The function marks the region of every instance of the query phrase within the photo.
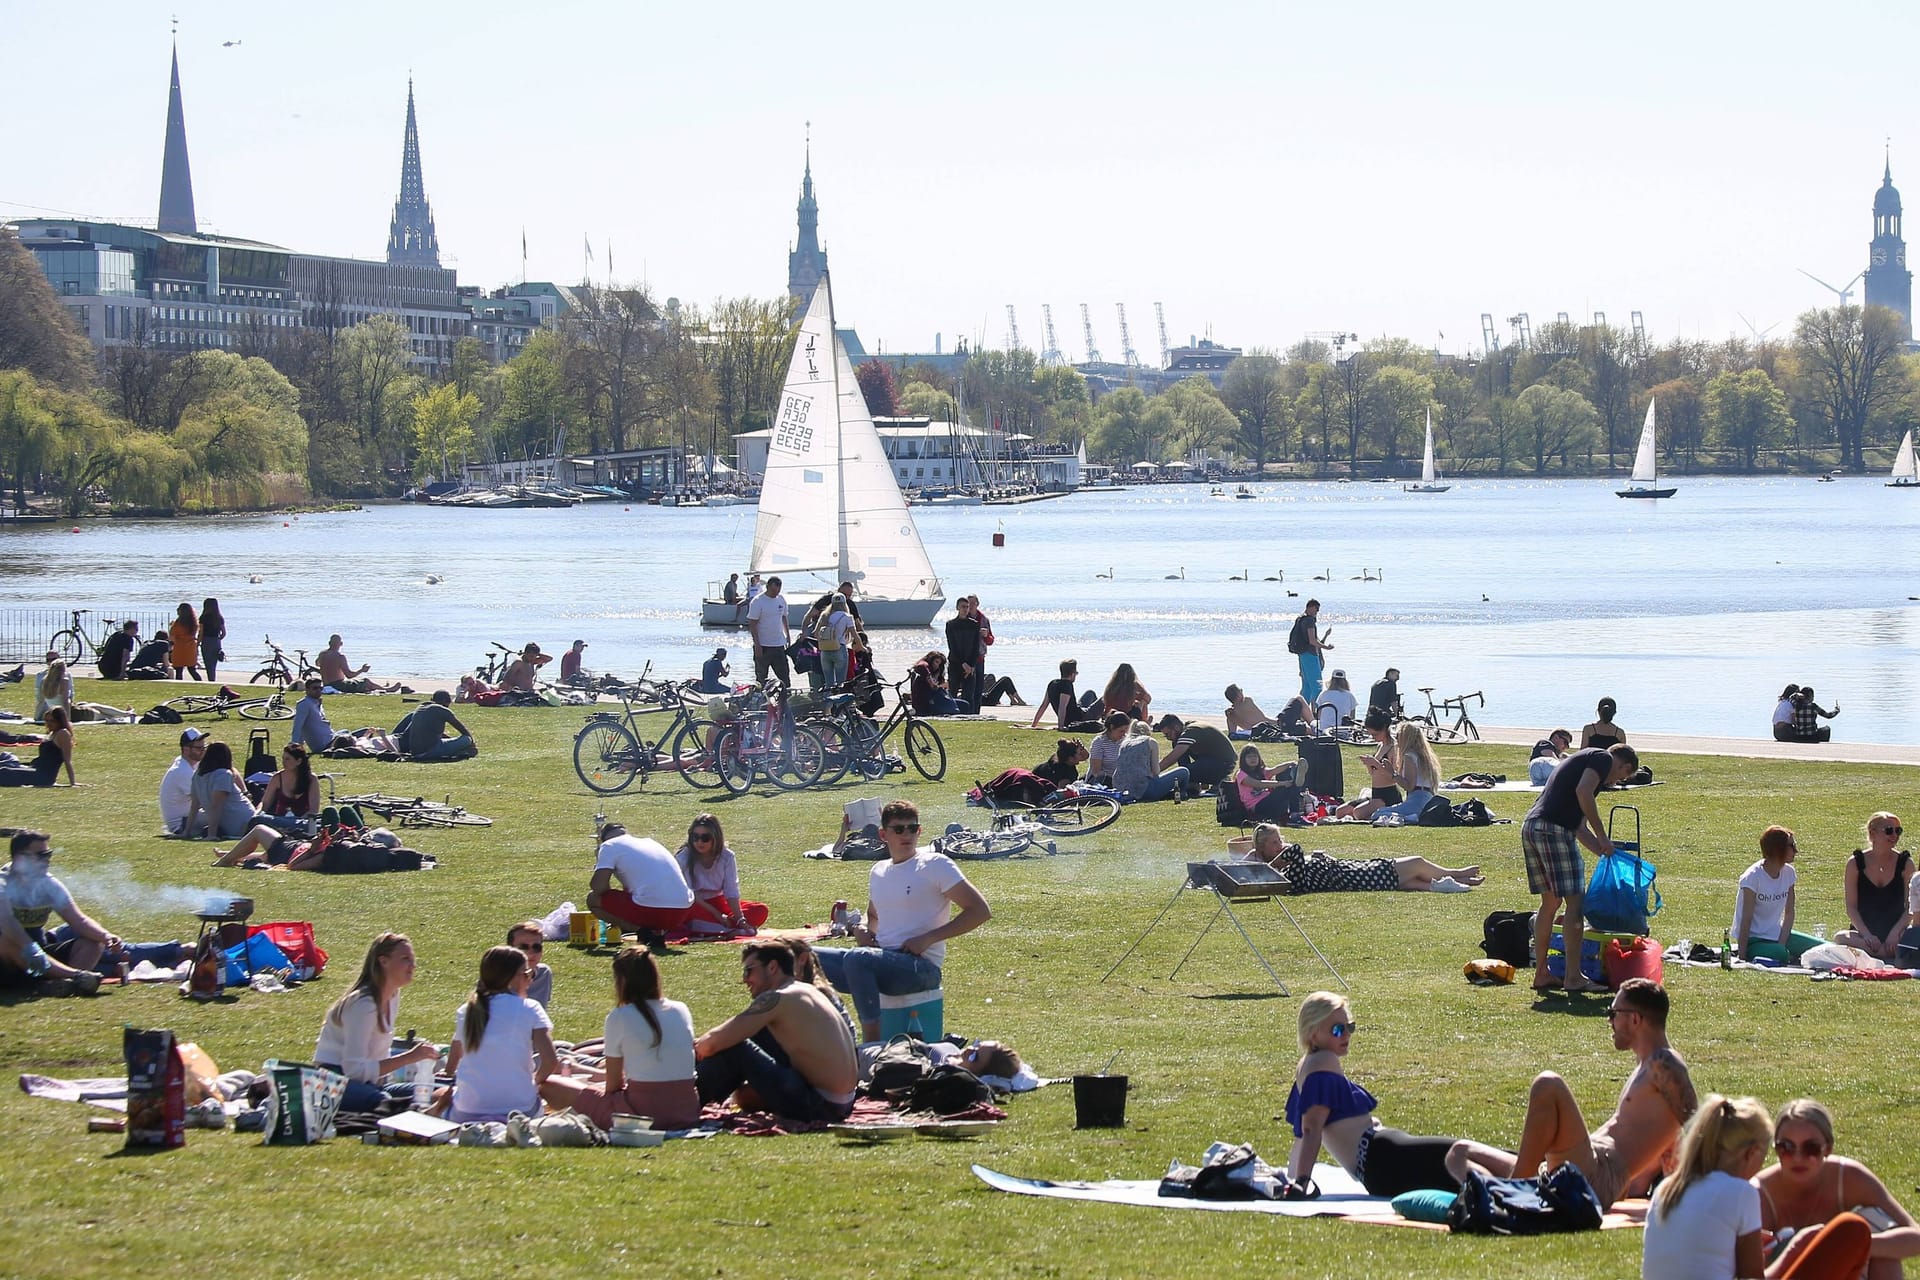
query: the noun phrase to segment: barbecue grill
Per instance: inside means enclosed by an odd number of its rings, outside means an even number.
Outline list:
[[[1261,967],[1284,997],[1292,994],[1233,910],[1233,903],[1275,902],[1299,936],[1344,987],[1347,983],[1307,934],[1280,896],[1289,891],[1289,881],[1277,869],[1260,860],[1187,862],[1185,875],[1174,896],[1101,980],[1106,981],[1141,945],[1190,888],[1212,894],[1218,907],[1168,977],[1174,978],[1224,913]]]

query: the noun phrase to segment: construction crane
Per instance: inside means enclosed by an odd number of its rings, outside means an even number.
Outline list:
[[[1564,311],[1560,311],[1556,313],[1556,323],[1560,326],[1565,327],[1570,325],[1570,314]]]
[[[1122,345],[1123,363],[1128,367],[1136,367],[1139,363],[1137,353],[1131,341],[1129,328],[1123,302],[1116,302],[1120,337]]]
[[[1101,362],[1101,355],[1095,343],[1094,334],[1090,318],[1090,310],[1088,304],[1084,302],[1079,305],[1082,316],[1087,364],[1097,364]]]
[[[1358,334],[1343,331],[1310,331],[1303,336],[1309,341],[1317,341],[1325,344],[1333,358],[1337,360],[1341,358],[1345,348],[1349,342],[1358,342]]]
[[[1160,351],[1163,369],[1169,367],[1171,362],[1171,354],[1167,330],[1164,318],[1164,310],[1162,302],[1154,303],[1158,332]]]
[[[1861,280],[1865,274],[1864,270],[1848,281],[1845,286],[1838,288],[1802,269],[1798,269],[1801,274],[1835,294],[1838,299],[1838,304],[1843,307],[1849,305],[1853,294],[1853,286]]]
[[[1042,365],[1060,365],[1066,363],[1065,359],[1058,346],[1051,314],[1050,304],[1042,305],[1045,348],[1041,354]]]
[[[1484,351],[1490,354],[1499,349],[1499,342],[1491,313],[1482,313],[1480,318],[1482,329]]]
[[[1022,350],[1022,345],[1017,324],[1014,304],[1007,304],[1006,308],[1009,339],[1009,352]]]
[[[1509,317],[1508,322],[1513,330],[1517,344],[1523,352],[1531,349],[1533,345],[1529,313],[1521,312]]]
[[[1590,325],[1596,328],[1603,328],[1607,327],[1607,322],[1605,313],[1600,311],[1594,311],[1591,316]]]

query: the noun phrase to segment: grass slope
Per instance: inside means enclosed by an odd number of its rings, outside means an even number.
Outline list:
[[[1211,804],[1145,806],[1057,857],[970,866],[996,913],[988,927],[951,945],[946,979],[948,1028],[1010,1040],[1046,1075],[1094,1069],[1116,1050],[1134,1085],[1126,1131],[1075,1132],[1069,1088],[1017,1098],[1001,1131],[981,1141],[851,1148],[825,1136],[676,1144],[656,1151],[477,1152],[378,1149],[343,1140],[301,1151],[262,1148],[251,1135],[193,1133],[184,1152],[123,1158],[117,1136],[84,1134],[85,1109],[0,1092],[0,1142],[38,1170],[10,1178],[0,1270],[22,1275],[168,1275],[220,1270],[293,1277],[405,1272],[424,1275],[885,1275],[971,1272],[1002,1276],[1620,1276],[1638,1274],[1638,1233],[1514,1243],[1259,1217],[1072,1205],[990,1193],[966,1172],[971,1161],[1025,1176],[1149,1178],[1216,1139],[1248,1140],[1277,1164],[1291,1141],[1279,1117],[1294,1061],[1296,1002],[1273,993],[1231,930],[1214,929],[1174,982],[1164,977],[1200,931],[1209,909],[1189,894],[1110,983],[1098,979],[1173,895],[1185,861],[1221,851]],[[444,864],[431,874],[341,878],[210,870],[206,847],[158,839],[153,795],[178,733],[169,727],[80,728],[79,790],[0,790],[0,824],[44,826],[64,849],[55,871],[81,889],[81,903],[129,938],[191,937],[191,912],[155,903],[163,886],[222,887],[257,898],[256,920],[311,919],[334,960],[326,979],[289,994],[197,1006],[162,988],[0,1006],[0,1069],[70,1075],[117,1073],[121,1024],[168,1026],[228,1067],[309,1056],[322,1012],[351,977],[369,936],[388,927],[412,934],[422,964],[399,1021],[444,1041],[485,949],[514,921],[585,897],[596,799],[574,777],[568,754],[579,711],[465,709],[484,749],[479,760],[447,766],[349,764],[344,787],[452,797],[497,819],[492,829],[417,836]],[[1470,895],[1327,895],[1291,900],[1297,919],[1349,980],[1362,1033],[1350,1069],[1381,1098],[1383,1120],[1412,1131],[1516,1141],[1526,1081],[1543,1067],[1563,1072],[1595,1123],[1609,1111],[1632,1060],[1610,1050],[1601,1001],[1535,1003],[1524,988],[1477,989],[1462,980],[1488,910],[1529,904],[1515,826],[1475,830],[1327,829],[1310,843],[1352,857],[1412,852],[1486,867],[1489,886]],[[1703,1092],[1751,1093],[1771,1104],[1809,1093],[1835,1106],[1843,1151],[1864,1158],[1911,1204],[1920,1156],[1909,1136],[1918,984],[1836,984],[1689,969],[1672,973],[1673,1035]],[[1800,834],[1800,922],[1842,926],[1841,863],[1867,813],[1912,796],[1913,769],[1653,756],[1663,787],[1634,793],[1668,905],[1654,932],[1717,941],[1761,827],[1784,820]],[[975,779],[1044,757],[1052,737],[993,723],[943,726],[953,760],[946,780],[723,800],[662,778],[603,807],[672,846],[703,807],[721,814],[750,896],[769,902],[775,925],[820,920],[835,897],[863,901],[866,866],[803,862],[796,854],[832,836],[843,801],[861,793],[912,797],[932,827],[971,818],[959,795]],[[704,1030],[744,1004],[734,949],[707,945],[665,960],[666,984]],[[611,1001],[606,954],[556,946],[554,1017],[562,1038],[594,1035]],[[1242,912],[1297,996],[1332,982],[1272,905]],[[330,699],[335,724],[391,723],[402,710],[394,699]],[[1518,748],[1446,749],[1445,767],[1520,772]],[[1525,796],[1492,795],[1496,815],[1519,818]],[[215,731],[242,749],[246,727],[236,720]],[[0,705],[22,710],[26,691],[13,686]]]

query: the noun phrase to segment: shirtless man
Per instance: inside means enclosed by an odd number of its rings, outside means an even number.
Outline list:
[[[1225,715],[1229,737],[1246,737],[1262,725],[1271,725],[1285,732],[1303,732],[1311,709],[1303,698],[1297,695],[1291,699],[1278,720],[1268,716],[1250,696],[1244,693],[1238,685],[1229,685],[1225,691],[1228,704]]]
[[[1571,1161],[1585,1174],[1605,1209],[1626,1196],[1643,1193],[1649,1176],[1671,1158],[1682,1126],[1695,1110],[1696,1097],[1686,1066],[1666,1040],[1669,995],[1661,985],[1637,977],[1623,982],[1607,1011],[1615,1048],[1633,1052],[1639,1062],[1623,1088],[1614,1114],[1589,1136],[1578,1105],[1564,1080],[1557,1073],[1543,1072],[1532,1083],[1517,1154],[1471,1141],[1457,1141],[1445,1159],[1449,1173],[1463,1180],[1471,1167],[1496,1177],[1531,1176],[1543,1163],[1550,1168]]]
[[[329,637],[328,645],[314,660],[323,682],[341,693],[363,694],[400,692],[401,685],[383,685],[364,677],[370,669],[370,663],[353,668],[343,651],[343,637],[337,633]]]
[[[759,1105],[779,1116],[802,1121],[833,1122],[844,1120],[851,1110],[860,1076],[853,1041],[843,1012],[815,986],[794,980],[795,960],[792,948],[784,942],[768,941],[750,944],[743,951],[742,980],[754,997],[746,1009],[700,1037],[695,1044],[700,1101],[722,1102],[744,1087],[757,1096]]]

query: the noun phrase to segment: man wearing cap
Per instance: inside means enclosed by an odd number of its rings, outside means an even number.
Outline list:
[[[324,684],[320,677],[309,677],[304,684],[305,695],[296,705],[288,740],[300,743],[313,752],[325,751],[332,743],[335,735],[322,704]]]
[[[180,753],[163,776],[159,792],[159,802],[164,828],[168,834],[182,834],[191,805],[191,786],[194,775],[205,754],[209,736],[201,729],[189,726],[181,732],[179,743]]]
[[[10,836],[10,865],[0,875],[0,987],[38,984],[42,992],[49,995],[96,994],[101,976],[92,969],[108,954],[120,950],[121,940],[78,909],[65,885],[47,873],[53,852],[47,833],[21,829]],[[50,935],[45,928],[51,914],[59,914],[64,924]]]
[[[1183,765],[1188,769],[1190,787],[1196,791],[1222,782],[1234,773],[1237,762],[1236,752],[1224,732],[1208,726],[1184,723],[1177,715],[1167,714],[1154,726],[1173,746],[1159,762],[1161,771]]]
[[[560,682],[565,683],[576,683],[580,677],[584,650],[589,644],[583,639],[576,639],[567,653],[561,655],[560,670]]]
[[[768,579],[762,592],[753,595],[751,580],[749,600],[745,617],[754,645],[753,658],[756,684],[764,684],[770,672],[777,677],[783,690],[790,690],[792,681],[787,649],[791,636],[787,601],[781,596],[782,580],[776,576]]]

